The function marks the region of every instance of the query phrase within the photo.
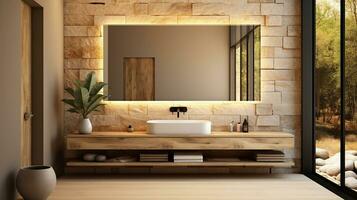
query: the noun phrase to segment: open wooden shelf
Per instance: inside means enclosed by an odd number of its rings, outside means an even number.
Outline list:
[[[247,161],[225,162],[208,162],[210,161],[199,163],[186,163],[164,162],[129,162],[125,163],[117,162],[96,162],[74,161],[76,160],[67,162],[67,167],[176,167],[188,167],[192,166],[193,167],[197,166],[208,167],[262,167],[275,168],[273,167],[282,168],[289,168],[294,166],[294,162],[290,160],[291,161],[279,162],[265,162]]]

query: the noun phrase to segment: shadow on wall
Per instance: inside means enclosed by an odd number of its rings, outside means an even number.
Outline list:
[[[4,185],[5,187],[0,188],[0,194],[6,194],[3,197],[6,199],[15,199],[16,196],[14,195],[16,194],[15,189],[15,183],[16,171],[13,170],[12,172],[8,173],[9,174],[0,181],[4,183],[1,183],[0,185]]]

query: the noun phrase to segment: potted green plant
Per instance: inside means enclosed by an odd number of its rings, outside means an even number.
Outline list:
[[[88,117],[89,114],[94,111],[98,111],[99,108],[104,105],[102,101],[108,97],[99,93],[107,84],[103,82],[97,82],[95,73],[91,71],[86,77],[84,81],[78,80],[74,81],[75,88],[65,88],[65,91],[70,94],[74,98],[70,99],[63,99],[64,103],[69,105],[71,107],[66,111],[79,114],[82,118],[79,128],[79,132],[85,134],[90,134],[92,131],[92,125],[90,120]]]

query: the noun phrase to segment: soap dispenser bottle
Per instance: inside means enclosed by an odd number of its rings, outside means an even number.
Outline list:
[[[242,128],[242,132],[247,133],[248,133],[249,129],[248,118],[247,120],[248,117],[244,119]]]

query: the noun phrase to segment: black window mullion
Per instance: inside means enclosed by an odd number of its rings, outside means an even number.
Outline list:
[[[340,183],[342,187],[345,187],[345,111],[345,82],[344,84],[345,78],[345,0],[341,0],[340,5],[340,85],[341,101],[340,116],[341,114],[340,131]]]

